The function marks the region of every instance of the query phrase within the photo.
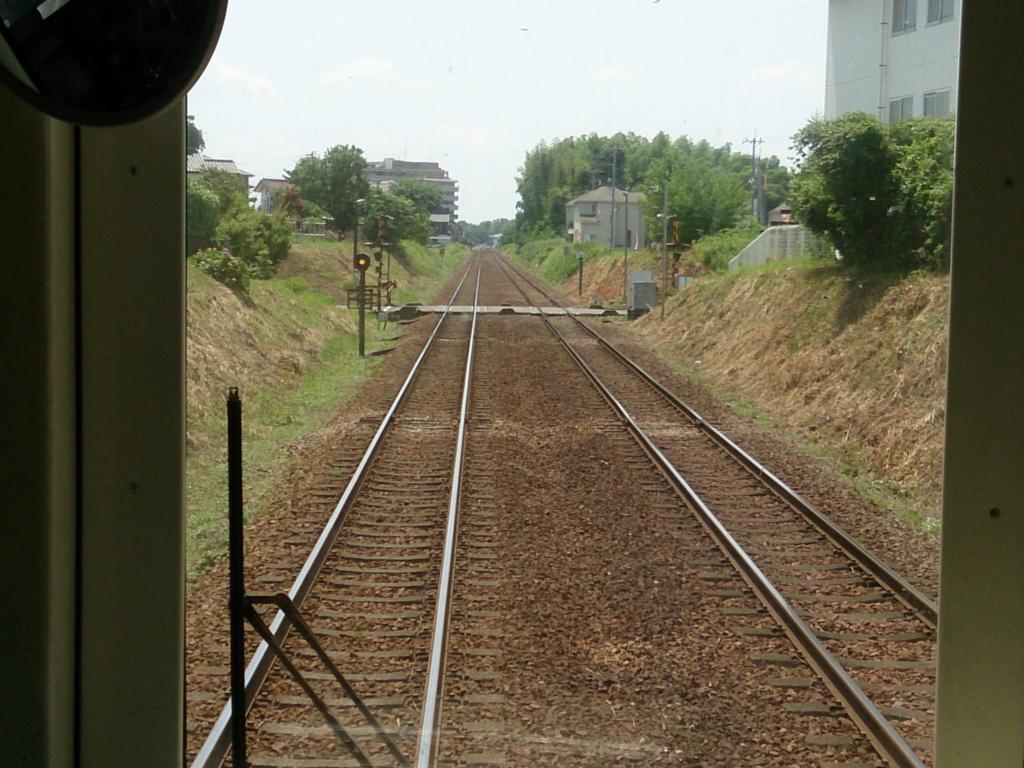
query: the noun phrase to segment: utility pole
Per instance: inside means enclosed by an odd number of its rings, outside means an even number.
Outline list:
[[[760,209],[759,170],[758,163],[759,147],[766,140],[757,138],[756,131],[753,139],[744,139],[744,143],[751,143],[752,167],[752,189],[753,195],[752,210],[759,223],[762,221],[762,213]]]
[[[668,179],[663,184],[662,227],[661,250],[663,273],[663,285],[661,311],[661,319],[664,320],[665,316],[665,306],[667,302],[668,288],[667,238],[668,226]]]
[[[624,300],[626,303],[628,312],[628,302],[629,268],[628,264],[629,236],[628,226],[629,222],[629,192],[624,190],[625,203],[624,220],[624,252],[623,256],[624,272]]]
[[[610,233],[609,238],[609,247],[614,248],[616,216],[616,196],[617,174],[617,166],[618,148],[612,148],[612,172],[611,195]]]

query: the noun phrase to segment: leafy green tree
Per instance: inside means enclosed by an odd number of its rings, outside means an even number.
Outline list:
[[[415,202],[404,196],[380,189],[372,189],[368,193],[364,207],[364,232],[368,240],[374,239],[376,232],[376,222],[379,216],[385,215],[391,217],[387,224],[386,236],[391,243],[397,243],[403,240],[411,240],[417,242],[425,242],[431,233],[432,229],[428,212],[417,206]]]
[[[796,135],[794,147],[800,162],[800,172],[793,185],[794,209],[801,221],[814,231],[828,236],[849,264],[882,264],[891,255],[903,250],[905,233],[897,218],[890,214],[899,203],[898,188],[893,172],[896,157],[886,129],[876,118],[863,113],[850,113],[833,120],[814,119]]]
[[[367,165],[361,149],[347,145],[338,145],[329,149],[322,155],[314,153],[300,159],[293,169],[285,173],[285,178],[299,188],[302,198],[314,202],[329,213],[338,231],[345,231],[352,227],[356,214],[356,200],[368,196],[368,185],[365,172]]]
[[[951,119],[922,118],[887,127],[868,114],[853,113],[829,121],[814,119],[794,137],[801,168],[792,185],[792,202],[798,218],[813,231],[828,238],[848,264],[905,267],[943,264],[947,260],[952,202],[954,125]]]
[[[205,169],[199,176],[198,184],[213,193],[217,197],[220,214],[222,216],[237,208],[248,208],[247,182],[244,178],[219,169]]]
[[[210,190],[198,183],[189,180],[186,190],[186,247],[188,256],[194,254],[201,249],[210,246],[220,217],[220,203],[218,197]]]
[[[189,155],[201,153],[205,148],[205,143],[202,131],[196,125],[194,121],[194,116],[188,115],[186,125],[186,151]]]
[[[950,118],[919,118],[900,122],[890,129],[896,157],[894,172],[901,202],[901,213],[908,221],[910,244],[920,251],[920,261],[935,266],[948,268],[952,214],[954,171],[954,143],[955,121]]]
[[[422,180],[409,178],[404,178],[396,181],[390,186],[389,191],[411,201],[418,210],[428,214],[443,211],[443,199],[439,190]]]

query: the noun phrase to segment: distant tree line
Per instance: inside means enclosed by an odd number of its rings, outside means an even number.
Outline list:
[[[475,224],[461,221],[456,227],[455,240],[473,246],[490,244],[493,235],[504,235],[510,224],[510,220],[505,218],[496,218],[498,219],[484,221]]]
[[[832,120],[814,119],[793,138],[800,168],[793,185],[793,211],[805,226],[827,239],[837,249],[846,265],[904,269],[921,267],[942,268],[948,267],[952,206],[955,121],[951,118],[915,118],[889,126],[864,113],[851,113]]]
[[[650,139],[631,133],[606,137],[593,134],[540,144],[528,153],[516,181],[520,198],[515,223],[516,239],[564,235],[566,203],[596,186],[611,184],[614,157],[617,187],[647,193],[646,220],[648,239],[661,241],[661,226],[657,214],[661,212],[664,189],[667,185],[669,214],[679,217],[684,242],[742,224],[752,216],[754,165],[749,154],[734,151],[729,143],[716,148],[706,141],[695,142],[684,136],[674,139],[663,132]],[[768,209],[774,208],[787,198],[791,175],[775,156],[758,159],[758,177],[764,185]]]

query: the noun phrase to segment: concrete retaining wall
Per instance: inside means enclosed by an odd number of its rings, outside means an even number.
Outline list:
[[[799,225],[783,225],[770,227],[730,261],[728,266],[730,270],[737,269],[741,267],[759,265],[772,261],[806,258],[822,251],[825,246],[821,240],[808,230]]]

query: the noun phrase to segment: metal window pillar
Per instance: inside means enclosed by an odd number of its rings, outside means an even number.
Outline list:
[[[991,3],[964,1],[963,13],[952,281],[940,609],[936,763],[939,768],[1019,768],[1024,762],[1024,484],[1021,473],[1024,460],[1024,263],[1019,247],[1024,240],[1024,163],[1018,145],[1024,118],[1024,83],[1017,75],[1021,61],[1019,31],[1024,24],[1024,8],[1018,3]]]
[[[11,619],[0,658],[2,743],[5,764],[54,768],[123,765],[180,766],[182,761],[183,672],[184,218],[184,103],[130,128],[78,129],[40,115],[0,87],[0,165],[8,194],[0,211],[0,253],[6,278],[0,282],[4,361],[0,481],[9,493],[0,540],[0,578],[11,587],[4,613]]]

